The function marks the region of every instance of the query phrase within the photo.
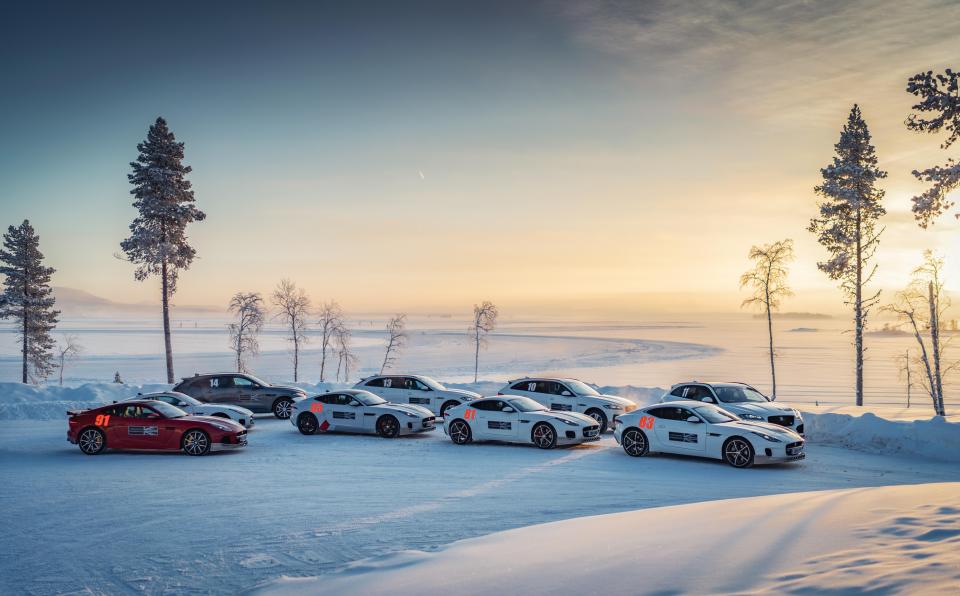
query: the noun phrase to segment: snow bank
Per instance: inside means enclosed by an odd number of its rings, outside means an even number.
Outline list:
[[[954,593],[960,582],[960,482],[787,494],[708,502],[587,517],[522,528],[455,543],[439,552],[409,551],[354,563],[344,572],[307,579],[284,578],[261,588],[261,594],[469,594],[696,593],[766,592],[775,593]]]
[[[37,385],[5,382],[0,384],[0,420],[17,419],[30,419],[49,420],[67,417],[65,411],[69,409],[87,409],[102,404],[145,393],[168,390],[172,385],[158,383],[139,385],[130,385],[115,383],[90,383],[72,387],[65,386]]]

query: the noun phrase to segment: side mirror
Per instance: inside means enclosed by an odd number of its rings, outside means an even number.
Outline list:
[[[188,404],[182,401],[178,401],[176,404],[177,407],[186,407]]]
[[[254,383],[251,387],[253,390],[257,390],[261,389],[261,386],[259,384]]]
[[[572,393],[568,391],[563,391],[561,395],[565,397],[572,397]]]
[[[148,419],[156,419],[161,417],[156,413],[151,412],[145,414],[145,418]]]
[[[515,409],[509,406],[504,408],[501,411],[504,413],[514,413],[515,411]]]
[[[715,403],[715,401],[712,397],[708,396],[703,396],[700,401],[705,403],[709,403],[711,404]]]
[[[686,422],[696,424],[702,423],[699,417],[695,416],[691,416],[687,418]]]

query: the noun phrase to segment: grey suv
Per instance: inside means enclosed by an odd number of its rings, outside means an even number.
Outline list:
[[[242,373],[201,374],[185,378],[172,389],[204,402],[214,404],[225,404],[241,406],[257,413],[272,412],[277,418],[288,419],[292,413],[295,402],[306,397],[306,392],[296,387],[272,385],[251,375]]]

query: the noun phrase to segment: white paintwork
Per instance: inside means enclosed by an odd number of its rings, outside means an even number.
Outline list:
[[[734,415],[714,405],[684,400],[660,403],[644,407],[618,418],[614,434],[617,443],[622,445],[627,453],[632,455],[624,442],[624,436],[634,429],[640,429],[647,443],[649,453],[668,453],[697,456],[724,460],[724,447],[729,439],[738,437],[749,442],[753,448],[754,458],[751,464],[783,462],[804,459],[804,440],[800,435],[785,427],[765,422],[751,422],[740,420]],[[672,419],[659,415],[664,410],[673,412],[682,410],[684,414]],[[799,443],[800,450],[788,455],[787,447]],[[710,422],[715,417],[725,418],[724,422]]]
[[[182,393],[171,391],[150,393],[128,398],[121,401],[129,401],[146,399],[162,401],[180,408],[189,414],[198,416],[225,417],[240,424],[248,429],[254,426],[254,413],[248,409],[237,406],[223,404],[205,403]]]
[[[782,402],[773,401],[748,384],[736,382],[712,382],[691,381],[672,385],[668,393],[661,397],[660,402],[666,402],[687,399],[690,394],[690,388],[697,387],[705,389],[713,400],[705,403],[712,403],[748,421],[761,422],[769,422],[770,416],[794,416],[793,424],[788,427],[802,436],[805,432],[803,416],[800,411]],[[724,401],[722,393],[724,388],[731,388],[749,390],[761,397],[766,401],[740,402]],[[698,390],[698,397],[691,401],[702,402]],[[683,395],[676,395],[679,391]]]
[[[390,403],[369,392],[355,389],[346,389],[309,397],[296,403],[289,421],[297,428],[300,414],[315,416],[319,428],[318,432],[343,432],[373,434],[377,433],[377,422],[382,416],[391,415],[399,422],[399,435],[405,435],[434,430],[436,419],[433,412],[424,407],[407,404]],[[344,396],[341,400],[336,397]]]
[[[557,439],[556,446],[571,445],[599,439],[599,429],[595,419],[580,413],[552,411],[539,404],[521,396],[499,395],[492,397],[483,398],[448,409],[444,420],[444,431],[449,437],[451,426],[458,421],[469,425],[473,441],[501,441],[525,444],[535,444],[533,437],[533,429],[540,423],[546,423],[555,431]],[[491,410],[483,409],[486,404],[492,405],[498,403],[508,406],[505,410]],[[574,432],[574,437],[567,437],[567,431]]]
[[[453,403],[457,405],[480,398],[480,394],[469,391],[449,388],[429,377],[421,375],[397,374],[384,374],[365,378],[354,385],[354,389],[364,390],[379,396],[392,403],[413,404],[427,408],[436,415],[441,415],[444,404]]]
[[[566,378],[533,377],[512,380],[498,392],[502,395],[517,395],[530,398],[552,410],[590,414],[602,427],[604,419],[606,422],[606,429],[612,428],[616,417],[634,410],[637,406],[634,402],[617,396],[600,394],[585,383],[576,379]]]

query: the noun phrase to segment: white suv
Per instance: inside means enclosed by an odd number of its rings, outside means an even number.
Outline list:
[[[789,428],[802,436],[804,435],[804,425],[801,413],[788,405],[773,401],[748,384],[739,382],[709,382],[692,381],[673,385],[668,393],[661,398],[661,402],[689,400],[713,404],[736,415],[746,421],[767,422]]]
[[[420,375],[377,375],[360,380],[354,387],[375,394],[392,403],[414,404],[429,408],[433,413],[442,417],[448,408],[480,398],[480,394],[464,390],[447,388],[437,381],[429,377]]]
[[[525,378],[511,381],[497,393],[501,395],[516,395],[530,398],[553,410],[583,413],[593,418],[600,426],[601,434],[613,426],[613,422],[617,416],[633,411],[638,407],[634,402],[617,396],[603,395],[582,381],[569,378]]]

